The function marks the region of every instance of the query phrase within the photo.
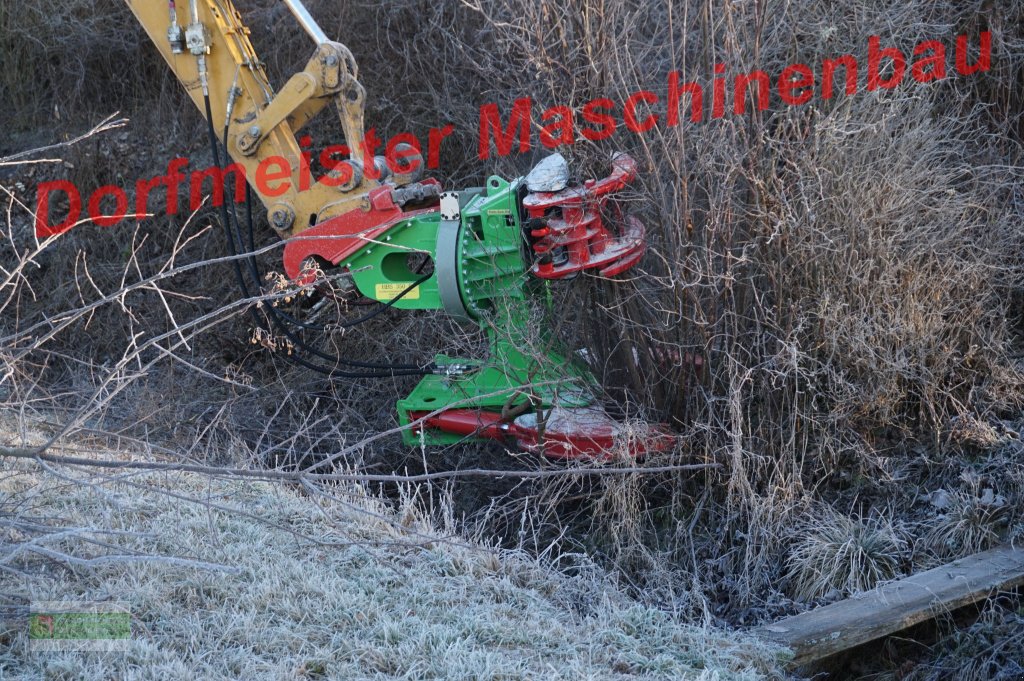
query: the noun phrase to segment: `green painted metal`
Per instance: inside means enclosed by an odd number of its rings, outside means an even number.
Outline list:
[[[441,219],[436,212],[401,222],[344,263],[350,268],[355,283],[360,292],[366,297],[387,303],[397,296],[422,277],[414,269],[425,254],[435,260],[436,234]],[[438,309],[442,307],[436,279],[431,278],[393,304],[396,309],[419,310]]]
[[[431,413],[446,409],[483,409],[496,412],[535,407],[580,407],[593,403],[594,376],[559,345],[548,329],[551,311],[548,284],[531,277],[517,197],[523,190],[522,181],[490,177],[482,191],[468,200],[462,208],[457,264],[459,286],[466,309],[488,336],[489,353],[487,359],[466,359],[439,355],[434,359],[440,373],[423,378],[416,388],[396,405],[402,427],[410,425],[413,413]],[[421,277],[407,265],[426,254],[437,260],[437,234],[441,223],[438,212],[407,219],[342,264],[349,268],[361,293],[372,298],[388,301]],[[443,309],[436,274],[393,305],[400,309]],[[433,430],[417,434],[407,427],[402,433],[406,444],[451,444],[465,439],[460,436]]]

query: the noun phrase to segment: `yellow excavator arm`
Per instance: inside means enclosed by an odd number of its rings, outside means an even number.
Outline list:
[[[316,50],[303,71],[292,76],[279,92],[275,92],[249,39],[249,31],[231,0],[126,0],[131,9],[204,116],[208,97],[211,123],[223,135],[227,150],[267,209],[270,225],[283,237],[295,236],[315,224],[359,208],[367,209],[368,193],[381,185],[378,172],[365,173],[364,132],[365,91],[358,79],[357,65],[351,52],[344,45],[329,40],[299,0],[283,0],[316,44]],[[348,160],[317,183],[309,181],[309,156],[304,157],[296,136],[312,118],[332,102],[336,104],[347,143]],[[259,181],[270,169],[274,175],[274,191],[267,192],[268,183]]]

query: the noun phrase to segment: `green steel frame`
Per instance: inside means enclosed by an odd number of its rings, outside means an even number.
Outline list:
[[[595,378],[552,337],[543,318],[551,314],[549,283],[529,276],[528,246],[522,224],[520,197],[525,193],[522,178],[511,182],[496,176],[488,179],[485,187],[459,193],[461,212],[455,259],[458,286],[464,308],[488,335],[489,355],[485,360],[436,356],[438,374],[425,377],[409,395],[397,403],[400,424],[409,427],[415,413],[432,413],[447,409],[480,409],[508,414],[541,408],[587,406],[594,401]],[[388,302],[421,278],[411,267],[417,256],[428,254],[437,266],[450,254],[438,253],[442,216],[435,212],[406,219],[341,264],[348,267],[361,294]],[[432,277],[393,303],[397,309],[445,309],[439,282],[439,270]],[[448,444],[464,440],[462,436],[429,429],[419,433],[408,427],[403,431],[406,444]]]

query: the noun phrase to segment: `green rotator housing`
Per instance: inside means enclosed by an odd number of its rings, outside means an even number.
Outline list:
[[[591,181],[577,187],[532,182],[533,175],[511,181],[496,176],[488,179],[485,187],[441,194],[439,210],[424,211],[404,219],[344,262],[362,294],[400,309],[442,309],[457,320],[478,324],[486,332],[490,347],[486,360],[437,356],[435,374],[426,376],[408,396],[396,403],[406,445],[447,445],[470,439],[513,440],[521,447],[558,457],[600,456],[614,446],[620,430],[595,403],[598,383],[589,371],[548,332],[553,314],[550,281],[574,277],[584,270],[596,269],[607,277],[629,268],[642,256],[645,243],[639,222],[628,220],[623,234],[613,234],[603,222],[608,198],[635,176],[635,164],[622,154],[614,159],[614,175],[599,182]],[[424,253],[432,259],[435,271],[426,281],[412,266]],[[566,162],[557,154],[540,165],[559,169]]]

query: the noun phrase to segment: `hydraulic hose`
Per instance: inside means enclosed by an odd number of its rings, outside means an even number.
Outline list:
[[[413,365],[383,365],[349,360],[325,353],[309,345],[291,331],[280,317],[281,312],[262,301],[259,305],[277,329],[298,347],[330,363],[376,370],[369,372],[356,372],[340,370],[336,367],[323,367],[294,354],[286,355],[289,361],[332,377],[377,379],[404,376],[422,376],[432,373],[432,366],[420,367]],[[242,270],[239,254],[244,251],[240,230],[230,219],[226,200],[220,204],[220,216],[233,267],[239,287],[246,298],[253,297]],[[223,171],[217,137],[213,124],[212,109],[208,93],[203,96],[213,159],[217,168]],[[259,291],[259,273],[252,255],[244,258]],[[263,325],[254,308],[249,311],[257,327],[265,331],[270,331]],[[251,199],[247,185],[247,210],[250,228],[252,224]],[[414,284],[391,302],[396,301],[419,285],[422,281]],[[384,308],[380,309],[373,314],[379,314]],[[239,242],[236,249],[236,236]]]

